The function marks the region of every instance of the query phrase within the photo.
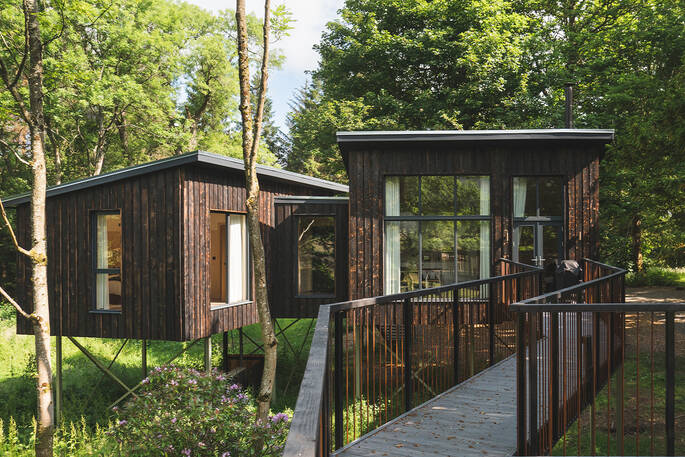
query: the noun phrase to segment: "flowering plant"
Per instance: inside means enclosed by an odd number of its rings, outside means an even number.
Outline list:
[[[216,370],[209,374],[195,370],[172,366],[156,367],[144,382],[138,394],[120,410],[115,408],[116,421],[110,432],[118,443],[122,455],[134,456],[227,457],[260,456],[268,457],[281,455],[289,427],[288,414],[280,413],[272,416],[264,423],[255,421],[256,411],[253,400],[246,391]],[[260,450],[254,448],[260,441],[263,445]]]

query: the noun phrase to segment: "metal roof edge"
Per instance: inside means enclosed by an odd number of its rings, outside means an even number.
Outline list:
[[[342,131],[336,132],[337,143],[385,142],[450,141],[536,140],[586,140],[610,142],[614,140],[614,129],[523,129],[521,130],[446,130],[424,131]]]
[[[332,196],[334,197],[326,196],[276,196],[274,199],[274,203],[279,204],[347,204],[349,201],[349,197],[345,196]]]
[[[120,169],[100,175],[88,177],[47,188],[47,197],[52,197],[83,189],[153,172],[194,163],[201,163],[225,167],[239,171],[244,171],[243,160],[204,151],[193,151],[179,156],[175,156]],[[348,186],[304,175],[263,165],[257,165],[258,175],[268,176],[279,180],[317,188],[347,193],[349,190]],[[15,207],[31,200],[29,192],[2,198],[3,205],[7,207]]]

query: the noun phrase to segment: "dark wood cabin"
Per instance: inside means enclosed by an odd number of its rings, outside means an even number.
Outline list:
[[[245,223],[244,167],[242,161],[206,152],[195,152],[105,174],[50,188],[47,193],[48,267],[52,335],[187,341],[255,323],[256,319]],[[258,166],[262,235],[268,260],[272,258],[276,223],[274,199],[285,195],[324,196],[346,194],[347,186],[264,166]],[[22,245],[28,245],[30,236],[29,195],[24,195],[4,201],[6,206],[16,208],[17,234]],[[17,295],[21,303],[30,304],[30,265],[20,256],[18,262]],[[24,334],[31,333],[30,324],[18,317],[17,332]],[[268,285],[272,288],[273,262],[267,261]],[[273,298],[280,294],[270,291]]]
[[[353,299],[434,286],[493,275],[492,263],[502,257],[552,268],[557,259],[597,258],[599,247],[599,161],[607,144],[613,140],[613,130],[558,129],[553,130],[380,132],[339,132],[337,138],[349,177],[349,295]]]
[[[312,318],[318,315],[319,306],[323,304],[346,301],[348,296],[348,242],[348,197],[321,197],[284,196],[275,198],[276,232],[271,259],[274,282],[271,289],[272,316],[279,318]]]

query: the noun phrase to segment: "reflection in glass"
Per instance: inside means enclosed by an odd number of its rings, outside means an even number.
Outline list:
[[[246,216],[242,214],[231,214],[216,212],[211,212],[210,218],[210,301],[217,304],[236,303],[249,300],[250,293],[249,288],[249,267],[248,242],[246,220]]]
[[[214,212],[210,214],[210,231],[211,235],[210,242],[210,302],[227,303],[227,270],[226,228],[227,218],[225,213],[218,213]]]
[[[454,206],[455,200],[454,190],[455,180],[454,176],[421,176],[421,203],[422,215],[453,215],[455,210]]]
[[[534,261],[535,256],[534,247],[534,226],[530,225],[518,226],[514,229],[514,244],[517,250],[515,260],[528,265],[532,265],[536,264]]]
[[[457,221],[457,250],[458,254],[457,271],[457,277],[459,282],[481,279],[481,265],[486,268],[489,274],[489,225],[487,225],[487,239],[483,239],[483,247],[481,244],[481,235],[482,221]],[[488,273],[484,277],[488,277]]]
[[[335,218],[331,216],[307,216],[298,218],[298,295],[305,295],[320,294],[327,295],[335,295]]]
[[[418,256],[419,251],[418,222],[408,221],[388,221],[385,226],[386,244],[384,269],[385,273],[385,287],[386,293],[395,293],[418,289],[419,285]]]
[[[489,176],[483,176],[479,177],[475,176],[467,177],[459,176],[457,179],[457,215],[462,216],[485,215],[489,215],[490,211],[490,197]]]
[[[563,210],[563,188],[561,179],[557,177],[545,177],[539,179],[539,216],[558,216],[558,217],[562,216]]]
[[[456,282],[455,265],[454,221],[424,221],[421,223],[422,239],[422,288],[436,287]]]

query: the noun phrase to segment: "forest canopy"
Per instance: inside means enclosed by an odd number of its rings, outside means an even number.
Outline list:
[[[345,171],[335,143],[335,131],[343,130],[563,128],[564,124],[564,85],[575,84],[575,128],[615,128],[617,137],[601,164],[601,223],[603,259],[632,269],[646,265],[685,266],[685,12],[682,0],[547,1],[413,0],[347,0],[336,21],[329,23],[317,48],[321,59],[308,84],[299,91],[288,119],[290,129],[289,146],[280,158],[285,168],[345,182]]]

